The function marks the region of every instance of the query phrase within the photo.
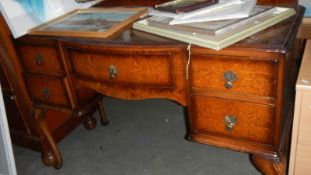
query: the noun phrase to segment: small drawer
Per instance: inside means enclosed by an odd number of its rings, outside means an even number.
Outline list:
[[[26,76],[25,74],[25,79],[30,95],[35,103],[43,103],[47,105],[52,105],[69,108],[73,106],[70,103],[69,97],[66,89],[67,79],[65,78],[49,76],[34,75],[28,74]]]
[[[254,103],[243,102],[230,100],[225,100],[220,98],[216,98],[204,96],[193,96],[192,99],[192,104],[190,108],[191,115],[190,116],[191,124],[191,128],[194,133],[219,135],[221,137],[225,136],[226,137],[234,139],[243,139],[268,144],[272,144],[273,128],[273,118],[274,108],[270,106],[266,105],[262,105]]]
[[[164,51],[152,49],[151,48],[138,50],[133,50],[129,48],[112,49],[101,47],[103,48],[94,50],[93,46],[90,50],[68,47],[66,49],[68,59],[70,62],[71,68],[75,77],[82,80],[90,81],[103,82],[110,86],[116,85],[129,87],[154,88],[154,87],[161,88],[174,88],[174,58],[177,54],[167,49],[163,49]]]
[[[299,129],[298,134],[298,143],[306,144],[310,144],[311,146],[311,138],[309,134],[311,133],[311,115],[310,117],[311,111],[311,92],[305,91],[302,92],[302,97],[300,113]]]
[[[244,93],[254,95],[262,96],[275,97],[276,66],[276,62],[271,60],[250,59],[246,57],[222,56],[213,55],[207,56],[198,54],[192,56],[190,69],[191,83],[191,87],[195,89],[199,89],[219,91]]]
[[[19,54],[22,64],[24,68],[27,72],[36,73],[48,74],[53,75],[63,75],[64,73],[60,59],[57,49],[57,47],[52,45],[19,45],[18,48]]]

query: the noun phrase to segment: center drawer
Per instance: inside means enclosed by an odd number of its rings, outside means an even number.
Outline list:
[[[217,135],[221,137],[226,137],[234,139],[241,139],[264,143],[265,144],[272,144],[273,128],[273,117],[274,109],[272,106],[253,103],[236,101],[232,100],[227,100],[219,98],[215,98],[206,96],[194,96],[192,98],[191,119],[191,128],[193,133],[208,134]]]
[[[191,60],[190,75],[191,73],[191,85],[192,89],[199,89],[226,92],[241,93],[260,96],[271,97],[275,97],[276,71],[276,61],[264,59],[232,56],[227,56],[211,55],[207,56],[202,54],[195,54]]]
[[[139,87],[174,88],[175,83],[174,82],[175,77],[174,68],[174,57],[176,57],[176,53],[169,51],[163,51],[149,48],[140,50],[132,50],[128,48],[124,49],[111,49],[89,50],[67,47],[66,49],[68,58],[74,76],[79,79],[89,81],[103,82],[109,85],[117,84],[122,86],[133,87]]]

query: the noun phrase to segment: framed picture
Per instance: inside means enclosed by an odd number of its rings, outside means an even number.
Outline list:
[[[78,3],[73,0],[0,0],[0,11],[9,27],[12,34],[14,38],[20,37],[26,34],[31,29],[48,21],[56,18],[67,13],[72,11],[76,9],[83,9],[88,8],[102,1],[103,0],[97,0],[85,3]]]
[[[161,4],[155,6],[157,10],[169,12],[176,13],[189,12],[195,10],[218,3],[218,0],[174,0],[172,1],[171,1]]]
[[[147,14],[147,8],[121,8],[96,8],[80,9],[64,15],[36,27],[30,30],[28,34],[37,35],[62,36],[87,37],[100,37],[104,38],[109,36],[120,30],[126,26],[130,24],[141,17]]]

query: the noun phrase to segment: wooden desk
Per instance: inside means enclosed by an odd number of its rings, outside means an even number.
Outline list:
[[[47,127],[44,115],[46,111],[67,109],[83,111],[79,99],[86,99],[87,95],[78,98],[77,92],[83,90],[94,90],[104,95],[126,99],[163,98],[173,100],[184,106],[189,111],[187,122],[189,126],[187,135],[189,140],[248,153],[256,167],[265,174],[285,174],[287,167],[288,148],[293,111],[294,89],[304,44],[303,40],[295,38],[302,18],[303,9],[298,7],[296,16],[289,19],[220,51],[216,51],[191,45],[189,58],[188,44],[129,29],[123,31],[107,39],[93,39],[27,36],[15,41],[24,80],[34,107],[34,117],[39,124],[37,125],[42,137],[49,143],[43,150],[43,158],[54,161],[44,161],[49,165],[60,167],[62,160],[56,144]],[[58,95],[54,98],[46,98],[51,91]],[[44,55],[46,65],[42,65],[40,59]]]

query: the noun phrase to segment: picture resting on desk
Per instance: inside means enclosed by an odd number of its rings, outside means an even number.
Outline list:
[[[48,31],[57,31],[61,30],[65,31],[68,30],[73,31],[71,30],[80,31],[98,32],[102,32],[106,31],[115,25],[135,14],[137,12],[132,12],[128,11],[130,12],[118,13],[111,12],[103,13],[79,13],[72,16],[68,18],[51,25],[43,30]]]

